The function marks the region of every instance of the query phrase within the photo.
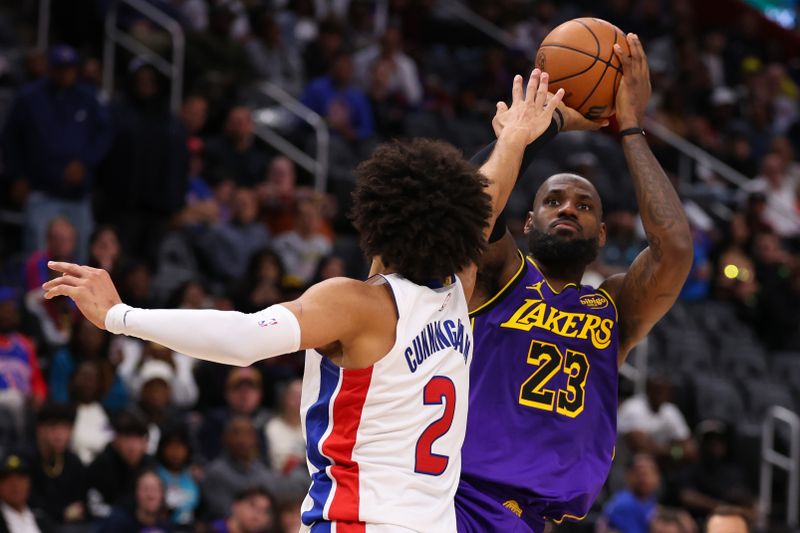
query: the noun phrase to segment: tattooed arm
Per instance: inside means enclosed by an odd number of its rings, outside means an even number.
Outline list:
[[[627,273],[609,277],[602,286],[616,299],[619,316],[620,336],[619,365],[623,363],[629,352],[650,330],[653,326],[674,304],[690,270],[692,261],[692,242],[690,230],[679,197],[649,147],[643,135],[625,135],[622,139],[623,149],[633,180],[641,216],[649,245],[634,261]],[[617,96],[617,115],[621,130],[639,127],[651,91],[646,57],[637,36],[628,34],[631,57],[625,57],[619,45],[615,45],[615,51],[622,61],[624,74]]]

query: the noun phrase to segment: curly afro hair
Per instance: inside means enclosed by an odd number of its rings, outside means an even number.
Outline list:
[[[395,141],[379,146],[370,159],[360,164],[356,171],[357,182],[353,195],[352,221],[360,234],[361,247],[368,258],[379,256],[384,264],[415,283],[422,283],[454,274],[479,259],[486,245],[483,233],[488,225],[491,212],[491,200],[486,191],[488,180],[463,157],[459,151],[447,143],[428,139],[416,139],[409,141]]]

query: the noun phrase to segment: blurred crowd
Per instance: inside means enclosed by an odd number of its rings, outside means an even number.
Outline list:
[[[461,21],[447,0],[391,0],[385,21],[368,0],[147,0],[181,23],[186,36],[185,78],[180,110],[170,110],[170,81],[149,58],[118,50],[111,95],[102,87],[102,22],[111,0],[54,0],[48,50],[33,47],[38,1],[28,0],[0,5],[0,440],[0,521],[11,529],[35,522],[40,531],[166,531],[295,532],[299,526],[299,506],[308,483],[299,413],[301,353],[238,370],[200,362],[157,345],[109,335],[82,319],[69,299],[44,300],[40,286],[52,276],[47,260],[77,261],[110,271],[126,304],[143,307],[216,308],[251,312],[291,298],[313,283],[336,276],[364,277],[366,266],[347,216],[354,168],[381,140],[425,136],[447,139],[469,155],[490,141],[495,102],[507,98],[513,75],[529,71],[538,42],[556,25],[575,16],[600,16],[643,38],[653,74],[654,96],[649,115],[726,164],[746,180],[735,186],[716,167],[690,161],[654,135],[647,137],[683,197],[695,239],[695,261],[677,309],[690,315],[710,302],[722,306],[763,352],[800,352],[800,162],[800,63],[756,14],[745,10],[734,25],[721,27],[700,16],[690,0],[575,0],[473,0],[470,8],[508,33],[515,46],[503,47]],[[738,458],[736,421],[705,417],[671,391],[684,391],[664,363],[641,395],[624,394],[619,417],[620,443],[615,469],[592,515],[577,530],[692,533],[718,505],[737,506],[728,514],[759,522],[754,475]],[[585,280],[590,283],[626,269],[645,244],[628,170],[612,126],[608,132],[560,134],[523,175],[506,211],[510,227],[517,236],[537,187],[550,174],[572,170],[596,184],[605,206],[608,243]],[[331,133],[326,189],[315,190],[313,176],[258,135],[267,126],[310,154],[317,149],[314,133],[293,120],[269,123],[271,109],[257,83],[272,82],[324,118]],[[170,56],[169,36],[138,11],[122,7],[118,26],[157,55]]]

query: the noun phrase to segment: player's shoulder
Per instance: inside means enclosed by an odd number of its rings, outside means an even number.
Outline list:
[[[389,297],[385,288],[380,284],[374,284],[363,281],[345,277],[335,277],[323,281],[314,285],[308,289],[307,294],[319,300],[325,300],[343,307],[348,307],[368,311],[373,303],[380,305]]]

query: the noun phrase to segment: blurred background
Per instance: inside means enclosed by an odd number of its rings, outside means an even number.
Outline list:
[[[800,230],[800,39],[796,1],[668,0],[7,0],[0,2],[0,464],[0,519],[9,531],[168,531],[295,532],[299,526],[299,506],[308,484],[298,412],[303,359],[299,353],[238,370],[199,361],[157,345],[107,334],[84,321],[68,299],[44,300],[39,286],[50,277],[48,259],[79,261],[110,271],[125,301],[133,306],[256,310],[293,297],[310,284],[335,276],[364,277],[367,268],[347,216],[354,168],[381,140],[422,136],[446,139],[470,156],[493,138],[490,122],[496,101],[508,98],[513,74],[529,72],[539,42],[553,27],[570,18],[595,15],[641,37],[649,57],[654,91],[646,125],[648,140],[682,196],[694,235],[694,266],[679,301],[622,369],[618,448],[610,479],[588,518],[557,531],[698,532],[710,511],[723,503],[738,507],[760,531],[795,531],[800,495]],[[506,211],[516,236],[539,183],[554,172],[575,171],[593,181],[603,198],[610,240],[584,281],[592,284],[627,268],[645,243],[629,176],[613,124],[606,132],[560,134],[525,172]],[[6,508],[31,510],[12,518]]]

